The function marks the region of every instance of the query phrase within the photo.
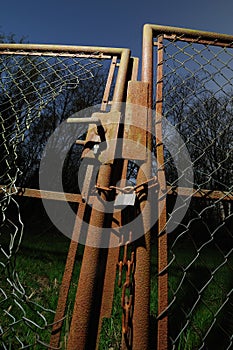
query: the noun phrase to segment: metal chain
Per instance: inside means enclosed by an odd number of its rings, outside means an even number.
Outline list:
[[[128,348],[130,349],[132,345],[132,321],[133,313],[134,291],[134,281],[135,259],[135,253],[132,244],[132,232],[130,232],[128,241],[124,242],[124,235],[122,235],[121,242],[121,247],[122,245],[124,250],[123,253],[123,258],[118,260],[118,286],[122,288],[121,298],[122,318],[122,335]]]
[[[148,189],[158,186],[158,184],[157,177],[155,176],[135,186],[118,187],[114,186],[106,187],[101,186],[97,183],[94,188],[94,191],[98,191],[111,192],[114,190],[119,193],[119,192],[126,193],[131,193],[133,192],[138,193],[144,190],[144,189],[146,185]]]

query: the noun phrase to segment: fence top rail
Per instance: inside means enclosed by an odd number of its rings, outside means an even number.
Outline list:
[[[200,38],[201,40],[212,41],[214,42],[217,41],[220,43],[224,43],[226,44],[233,45],[233,35],[223,34],[218,33],[214,32],[203,31],[192,29],[183,28],[168,26],[149,24],[145,24],[144,27],[144,31],[147,32],[152,31],[154,37],[161,34],[167,35],[180,36],[184,37],[188,39],[194,39],[198,40]]]
[[[103,55],[107,55],[121,57],[124,52],[130,54],[130,49],[126,48],[116,48],[92,46],[81,46],[61,45],[39,44],[20,44],[4,43],[0,43],[0,54],[10,54],[14,53],[21,54],[25,52],[29,53],[38,52],[39,54],[64,53],[68,54],[66,55],[72,54],[76,54],[81,53],[79,54],[93,55],[97,58],[103,58],[102,54]]]

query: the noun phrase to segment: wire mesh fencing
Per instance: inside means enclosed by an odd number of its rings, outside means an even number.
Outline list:
[[[1,48],[0,63],[0,150],[1,154],[0,171],[0,205],[1,209],[0,254],[0,321],[0,343],[2,349],[24,349],[37,344],[37,348],[46,347],[48,342],[55,311],[49,307],[50,303],[40,299],[40,294],[25,284],[23,277],[23,261],[17,259],[17,254],[24,236],[24,229],[19,202],[14,196],[18,189],[25,186],[38,188],[38,170],[43,149],[49,137],[56,127],[73,113],[101,102],[106,78],[106,73],[100,60],[101,53],[86,54],[78,52],[74,53],[66,52],[42,52],[36,49],[32,50],[22,49],[14,50],[14,45],[7,48]],[[80,155],[80,148],[73,153],[76,162]],[[77,138],[85,131],[80,129]],[[67,184],[68,188],[73,187],[73,184]],[[36,203],[31,202],[30,207]],[[30,209],[27,215],[31,215]]]
[[[233,172],[232,168],[233,154],[233,54],[232,42],[221,44],[217,37],[207,41],[199,32],[191,38],[184,34],[162,34],[158,38],[162,44],[157,49],[163,52],[163,59],[156,69],[162,70],[162,96],[164,127],[163,144],[164,142],[165,170],[168,193],[167,206],[168,250],[168,315],[169,329],[168,327],[169,347],[173,349],[232,349],[233,333],[232,313],[233,309],[233,286],[232,282],[233,254],[233,237],[232,233],[233,221],[232,201],[233,197]],[[176,160],[184,155],[184,148],[191,159],[182,170]],[[179,188],[179,182],[193,171],[193,182],[187,183],[185,188]],[[185,208],[186,214],[180,221],[181,213]],[[171,130],[170,124],[174,127],[175,132]],[[187,192],[189,186],[192,192]]]
[[[157,316],[157,333],[163,336],[157,344],[157,349],[231,349],[233,341],[233,292],[232,274],[233,264],[233,214],[232,210],[233,190],[232,152],[233,142],[233,41],[226,40],[222,42],[218,36],[211,35],[208,39],[200,32],[190,35],[161,29],[156,43],[158,54],[157,70],[156,113],[162,108],[162,118],[155,116],[156,137],[163,125],[162,140],[156,139],[155,153],[164,146],[164,152],[158,163],[162,168],[157,170],[154,157],[152,163],[152,172],[158,175],[156,181],[159,213],[164,216],[154,228],[158,230],[158,245],[152,248],[152,269],[157,268],[156,282],[152,276],[151,305]],[[66,316],[69,305],[68,293],[73,273],[76,290],[79,271],[73,271],[77,247],[75,241],[71,260],[68,252],[66,265],[71,270],[65,270],[60,290],[61,301],[57,308],[57,320],[54,325],[55,303],[58,299],[57,282],[55,278],[52,293],[48,294],[48,284],[45,276],[39,275],[40,291],[28,287],[23,280],[23,260],[16,258],[25,232],[21,211],[21,201],[15,199],[14,194],[23,186],[39,189],[38,174],[42,151],[49,137],[59,124],[75,112],[102,102],[100,110],[106,113],[109,97],[113,92],[114,82],[118,83],[116,103],[122,102],[127,91],[127,79],[136,79],[136,69],[128,66],[128,51],[122,66],[120,79],[116,78],[115,67],[119,65],[119,51],[111,50],[112,54],[93,52],[88,54],[66,50],[50,49],[37,50],[31,46],[27,49],[1,46],[0,64],[0,149],[2,156],[0,164],[0,201],[1,209],[0,254],[0,344],[3,349],[47,348],[74,347],[85,332],[84,348],[89,337],[88,328],[80,336],[76,330],[82,326],[79,318],[70,326]],[[144,312],[142,300],[150,292],[149,281],[142,283],[145,273],[141,267],[146,251],[148,260],[144,266],[149,267],[149,249],[139,241],[134,261],[131,255],[131,264],[136,266],[136,272],[129,284],[131,302],[122,303],[126,310],[122,332],[126,331],[126,320],[128,316],[133,330],[133,348],[137,349],[142,345],[135,339],[149,337],[149,312]],[[65,192],[77,193],[78,189],[75,180],[82,150],[75,145],[67,155],[64,183]],[[85,275],[79,297],[86,302],[86,313],[75,315],[89,322],[96,308],[87,302],[86,289],[89,274]],[[60,339],[63,331],[73,334],[69,345]],[[126,262],[127,244],[124,248],[124,259],[115,262],[130,269]],[[114,259],[113,255],[108,272],[113,285]],[[161,171],[165,165],[166,189],[163,193]],[[56,181],[50,177],[47,190],[56,190]],[[89,285],[90,290],[99,272],[97,264]],[[131,92],[131,98],[142,97],[142,89]],[[59,153],[67,140],[61,134],[62,143],[55,146]],[[99,59],[112,59],[112,63],[105,67]],[[85,131],[79,124],[77,131],[77,138],[81,137]],[[146,105],[150,103],[148,95],[149,83],[146,78]],[[165,326],[160,323],[166,317],[168,321],[168,334]],[[109,341],[110,346],[121,343],[118,333],[116,342]],[[101,315],[112,313],[110,304]],[[83,219],[85,204],[78,206]],[[166,211],[160,207],[167,195]],[[90,254],[86,253],[86,266],[90,266]],[[32,233],[40,231],[33,221]],[[144,325],[138,321],[143,309]],[[122,345],[131,349],[131,343],[122,341]],[[31,266],[31,274],[34,279],[36,266]],[[90,175],[87,170],[85,176],[90,183]],[[67,241],[60,240],[61,246],[67,245]],[[45,291],[45,297],[41,299],[39,293]],[[90,220],[91,214],[87,213],[85,219]],[[109,68],[108,76],[102,68]],[[140,172],[140,165],[132,171]],[[59,157],[50,161],[59,163]],[[154,348],[155,336],[150,342]],[[96,313],[93,323],[98,323]],[[113,320],[109,321],[114,332]],[[81,195],[75,205],[81,202]],[[50,303],[49,296],[55,299]],[[160,161],[164,156],[165,164]],[[83,302],[79,307],[83,311]],[[137,311],[138,319],[133,315]],[[159,288],[154,288],[158,281]],[[103,190],[110,189],[104,185]],[[25,213],[30,216],[31,210]]]

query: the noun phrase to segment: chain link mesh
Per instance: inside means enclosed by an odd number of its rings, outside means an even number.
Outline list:
[[[36,52],[22,52],[13,54],[1,54],[0,59],[0,149],[1,153],[0,170],[0,205],[1,209],[0,254],[0,342],[2,349],[25,349],[36,344],[38,349],[49,346],[39,337],[38,332],[44,330],[43,335],[51,331],[49,324],[54,319],[54,312],[35,298],[33,293],[29,295],[18,275],[16,264],[16,254],[22,240],[24,228],[20,213],[19,206],[13,195],[17,190],[16,186],[22,175],[19,162],[20,152],[23,142],[29,143],[30,126],[35,125],[37,119],[42,121],[45,117],[49,118],[51,109],[55,103],[61,114],[65,111],[65,102],[66,104],[66,112],[72,111],[72,105],[69,109],[67,105],[74,103],[70,98],[68,92],[77,90],[80,83],[94,77],[97,71],[102,65],[94,58],[84,54],[82,58],[74,55],[67,57],[58,53],[44,56]],[[29,337],[29,333],[34,333],[33,337]],[[66,101],[62,101],[66,95]],[[63,118],[70,116],[66,114]],[[77,108],[77,102],[74,107]]]
[[[232,282],[233,264],[233,210],[232,206],[233,192],[233,167],[233,50],[230,45],[216,46],[214,42],[200,43],[201,37],[196,40],[189,40],[181,36],[165,36],[163,43],[164,56],[163,65],[163,116],[174,126],[181,136],[190,156],[194,173],[194,188],[190,205],[185,217],[175,230],[169,234],[169,262],[168,266],[169,280],[169,329],[170,349],[231,349],[233,345],[233,324],[232,320],[233,306],[233,286]],[[178,181],[184,174],[179,174],[168,150],[165,149],[165,166],[167,185],[172,187],[174,196],[168,196],[168,225],[176,220],[177,215],[187,204],[188,196],[184,194],[182,198],[178,209],[172,213],[177,192],[176,191]],[[177,139],[171,140],[171,134],[167,136],[165,130],[164,141],[169,137],[169,144],[173,145],[177,157],[181,154],[183,145],[179,145]]]
[[[174,349],[231,349],[233,341],[233,324],[232,320],[233,304],[232,264],[233,256],[233,238],[232,234],[233,218],[232,208],[233,188],[232,154],[233,136],[233,50],[230,46],[218,46],[212,43],[200,43],[200,38],[190,41],[182,37],[165,37],[163,44],[164,55],[163,68],[163,115],[174,126],[181,136],[190,155],[194,172],[194,189],[190,205],[185,217],[175,230],[169,234],[169,303],[168,308],[170,327],[169,331],[170,347]],[[60,101],[65,91],[76,89],[82,81],[93,78],[99,64],[96,59],[60,56],[56,54],[45,56],[24,53],[12,55],[6,54],[0,57],[0,124],[1,130],[0,149],[2,156],[0,164],[1,206],[0,285],[0,342],[3,349],[13,348],[25,349],[36,344],[39,348],[48,346],[38,335],[42,329],[48,334],[54,311],[34,300],[33,294],[28,294],[19,278],[16,267],[16,253],[19,248],[23,236],[24,226],[20,216],[19,205],[12,195],[17,190],[16,185],[22,173],[19,164],[19,147],[27,138],[33,124],[37,119],[42,120],[53,107],[56,100],[58,109],[62,109]],[[165,167],[167,183],[172,194],[168,200],[168,224],[176,220],[176,214],[185,206],[189,198],[185,194],[181,197],[182,202],[174,215],[172,211],[177,194],[176,189],[180,175],[175,166],[168,149],[165,149]],[[182,151],[182,147],[165,132],[164,139],[169,138],[169,144],[173,143],[177,158]],[[28,343],[27,338],[30,331],[34,334],[33,342]]]

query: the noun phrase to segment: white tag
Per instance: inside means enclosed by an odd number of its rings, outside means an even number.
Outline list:
[[[114,206],[117,207],[134,206],[135,204],[136,196],[135,192],[129,193],[124,193],[120,192],[117,196],[115,200]]]

